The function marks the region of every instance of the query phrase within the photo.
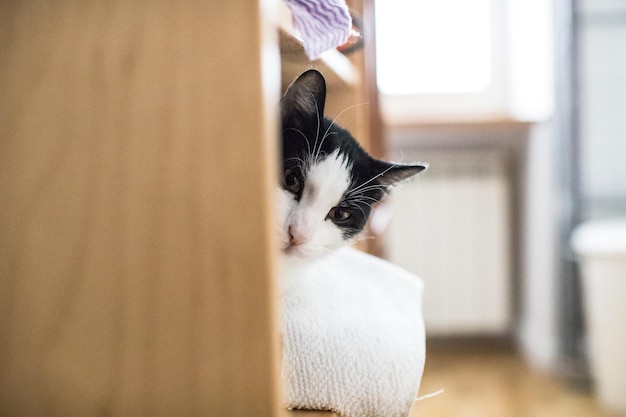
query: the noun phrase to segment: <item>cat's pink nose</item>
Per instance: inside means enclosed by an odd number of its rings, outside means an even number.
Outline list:
[[[307,242],[308,239],[300,232],[295,228],[293,226],[289,226],[288,232],[289,234],[289,241],[290,245],[295,246],[300,245]]]

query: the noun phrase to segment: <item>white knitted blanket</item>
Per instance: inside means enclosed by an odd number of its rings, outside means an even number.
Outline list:
[[[425,357],[425,337],[421,305],[423,283],[419,278],[385,261],[346,247],[313,264],[284,266],[281,280],[281,320],[283,343],[282,381],[284,402],[288,408],[324,410],[333,410],[346,417],[406,417],[416,397],[422,375]]]

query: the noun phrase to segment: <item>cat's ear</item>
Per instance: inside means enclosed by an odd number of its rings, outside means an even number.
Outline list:
[[[387,163],[385,162],[381,164],[382,172],[379,178],[379,183],[387,188],[387,192],[393,186],[409,179],[428,168],[428,164],[423,163],[413,164],[407,164]]]
[[[326,94],[326,84],[323,76],[319,71],[311,69],[305,72],[298,77],[288,88],[281,101],[281,117],[284,125],[296,127],[300,129],[305,129],[309,127],[317,129],[323,122],[324,109]]]

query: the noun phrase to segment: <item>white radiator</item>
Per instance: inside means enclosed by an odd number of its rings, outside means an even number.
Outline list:
[[[437,335],[502,334],[510,329],[512,308],[510,227],[509,210],[509,182],[506,172],[506,162],[501,154],[492,152],[474,152],[414,158],[430,162],[430,168],[410,183],[397,188],[390,200],[391,220],[386,236],[389,259],[420,276],[425,281],[424,310],[427,332]],[[405,155],[405,160],[413,159]]]

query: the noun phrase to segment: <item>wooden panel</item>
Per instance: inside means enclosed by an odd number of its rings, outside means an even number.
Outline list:
[[[3,2],[0,6],[0,196],[0,414],[18,416],[267,416],[280,414],[274,315],[273,251],[271,227],[279,73],[277,43],[259,4],[248,0],[152,2],[128,1],[66,1],[48,2]]]

